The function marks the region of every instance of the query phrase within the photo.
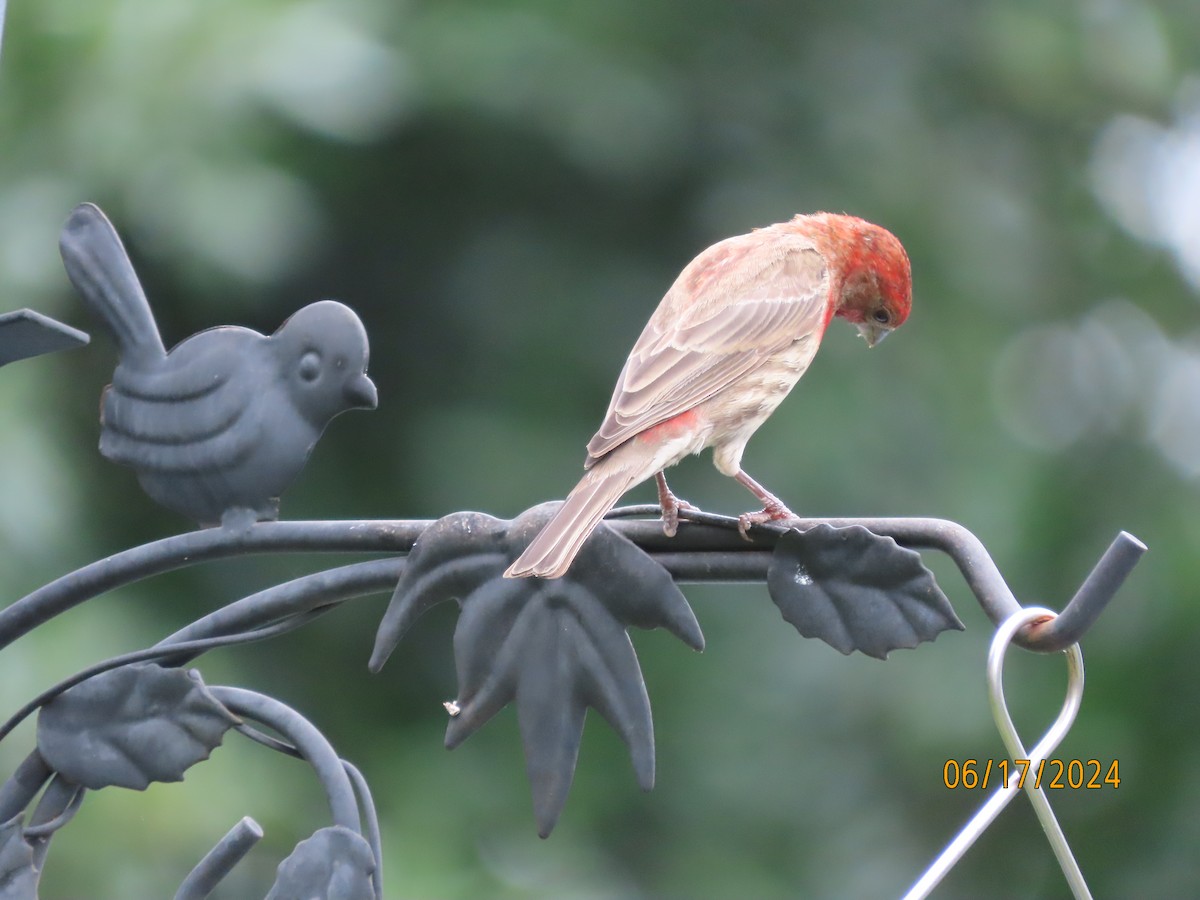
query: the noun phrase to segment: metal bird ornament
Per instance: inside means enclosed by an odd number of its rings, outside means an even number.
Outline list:
[[[116,230],[98,207],[87,202],[75,208],[62,229],[60,250],[68,276],[90,309],[116,340],[119,362],[102,399],[100,451],[109,460],[133,468],[144,491],[160,504],[203,525],[245,526],[278,517],[279,495],[295,480],[329,421],[348,409],[377,407],[376,387],[366,374],[369,352],[366,330],[353,310],[330,299],[301,308],[268,337],[244,327],[222,326],[199,332],[167,351],[142,288]]]

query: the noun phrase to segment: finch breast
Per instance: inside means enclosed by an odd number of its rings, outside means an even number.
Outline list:
[[[714,450],[714,464],[721,473],[733,477],[740,469],[741,458],[748,440],[790,392],[808,367],[816,353],[818,342],[815,335],[805,335],[780,352],[771,356],[759,366],[697,407],[701,416],[712,424],[711,444]]]

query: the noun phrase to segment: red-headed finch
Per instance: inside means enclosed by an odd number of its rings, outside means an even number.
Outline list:
[[[702,252],[680,274],[651,317],[618,378],[606,418],[587,448],[586,474],[546,526],[505,573],[506,577],[538,576],[552,579],[563,575],[596,525],[630,487],[656,476],[666,534],[674,534],[683,503],[668,490],[662,470],[711,445],[717,470],[743,483],[763,504],[763,511],[740,516],[741,532],[752,524],[795,517],[784,504],[740,469],[741,458],[748,439],[775,409],[807,369],[831,320],[838,316],[854,324],[871,347],[906,320],[911,309],[911,274],[907,253],[889,231],[852,216],[817,212],[721,241]]]

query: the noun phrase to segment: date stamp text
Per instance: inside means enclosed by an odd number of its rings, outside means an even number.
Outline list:
[[[1035,787],[1049,790],[1119,788],[1120,782],[1118,760],[1111,761],[1049,758],[1038,761],[1034,766],[1029,759],[968,759],[963,760],[948,759],[943,768],[943,784],[948,789],[986,789],[997,784],[1007,789],[1011,784],[1020,790],[1031,780]]]

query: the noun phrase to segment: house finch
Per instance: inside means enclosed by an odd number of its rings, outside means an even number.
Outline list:
[[[344,410],[377,406],[376,387],[366,375],[369,351],[366,331],[355,312],[335,301],[319,301],[297,311],[270,337],[243,327],[224,326],[201,331],[167,352],[142,287],[115,229],[97,206],[83,203],[72,212],[60,236],[60,248],[66,271],[87,306],[113,334],[120,359],[102,403],[100,451],[106,458],[134,469],[144,490],[160,504],[206,525],[277,518],[279,495],[298,475],[327,424]]]
[[[505,573],[505,577],[538,576],[549,579],[562,576],[595,526],[629,488],[655,475],[666,534],[674,535],[680,509],[689,507],[669,491],[662,470],[712,445],[716,469],[745,485],[763,504],[763,510],[739,517],[740,531],[756,523],[795,518],[785,505],[739,467],[747,440],[781,402],[811,363],[827,325],[835,315],[853,323],[871,347],[906,320],[911,308],[911,266],[901,243],[887,230],[852,216],[817,212],[724,240],[703,251],[683,270],[650,319],[619,376],[605,421],[587,446],[586,473],[550,521]]]

